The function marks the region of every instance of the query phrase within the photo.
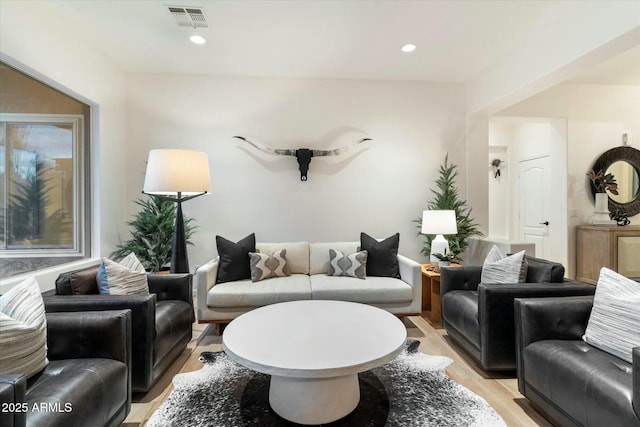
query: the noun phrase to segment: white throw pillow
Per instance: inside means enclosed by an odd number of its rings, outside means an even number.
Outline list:
[[[640,283],[634,281],[606,268],[602,268],[598,280],[591,313],[583,340],[589,344],[632,364],[632,348],[640,346]]]
[[[366,267],[368,252],[364,250],[345,255],[340,251],[336,251],[330,248],[329,253],[329,263],[328,276],[344,276],[362,279],[366,279]]]
[[[253,252],[249,252],[250,262],[251,277],[252,283],[274,277],[284,277],[290,275],[288,268],[286,254],[286,249],[282,249],[269,255],[269,254]]]
[[[503,256],[495,245],[494,245],[487,255],[483,264],[481,275],[481,282],[487,284],[508,284],[521,283],[526,280],[527,270],[527,264],[524,257],[525,253],[524,250],[507,257]]]
[[[0,297],[0,375],[7,374],[21,374],[30,377],[42,370],[48,364],[47,353],[47,330],[44,304],[38,284],[34,277],[29,277]]]
[[[148,295],[149,291],[146,271],[133,252],[118,263],[103,257],[97,276],[98,289],[100,294],[105,295]]]

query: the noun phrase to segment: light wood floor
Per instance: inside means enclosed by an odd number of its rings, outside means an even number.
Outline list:
[[[405,318],[408,336],[421,341],[420,350],[425,353],[450,357],[455,362],[446,369],[451,378],[484,398],[500,415],[509,427],[552,426],[547,420],[540,415],[518,391],[516,379],[500,374],[489,374],[480,369],[474,361],[458,346],[450,340],[445,331],[438,325],[434,325],[424,316],[413,316]],[[166,398],[172,389],[171,380],[176,373],[199,370],[203,365],[197,360],[201,351],[222,351],[221,337],[215,335],[213,326],[207,329],[207,325],[194,324],[194,338],[169,371],[165,373],[147,394],[134,394],[131,412],[122,426],[129,427],[143,426],[155,410]]]

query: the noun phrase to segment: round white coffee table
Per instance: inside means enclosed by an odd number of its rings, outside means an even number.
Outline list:
[[[246,313],[233,320],[224,330],[222,341],[224,349],[231,359],[250,369],[271,375],[269,398],[272,409],[283,418],[301,424],[322,424],[337,420],[347,415],[355,409],[360,399],[358,373],[377,367],[393,359],[402,351],[406,337],[406,328],[397,317],[384,310],[367,305],[340,301],[310,300],[281,303],[259,308]]]

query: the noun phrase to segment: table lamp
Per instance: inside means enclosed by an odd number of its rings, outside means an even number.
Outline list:
[[[450,252],[449,244],[443,235],[448,234],[457,234],[457,224],[454,210],[428,210],[423,212],[421,234],[427,234],[436,235],[431,243],[430,262],[437,265],[438,260],[433,254]]]
[[[150,151],[147,164],[143,193],[162,197],[177,203],[170,273],[188,273],[189,269],[182,211],[182,202],[186,201],[211,192],[211,187],[208,158],[206,153],[197,151],[178,149],[156,149]]]

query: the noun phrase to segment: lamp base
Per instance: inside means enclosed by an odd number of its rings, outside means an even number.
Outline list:
[[[189,265],[187,251],[187,247],[184,226],[184,222],[181,203],[183,201],[179,198],[176,200],[177,204],[176,215],[173,242],[170,273],[189,273]]]
[[[431,243],[430,262],[433,265],[438,265],[439,259],[433,255],[439,253],[444,254],[445,252],[449,253],[450,249],[448,241],[444,237],[443,235],[439,234],[433,239]]]

